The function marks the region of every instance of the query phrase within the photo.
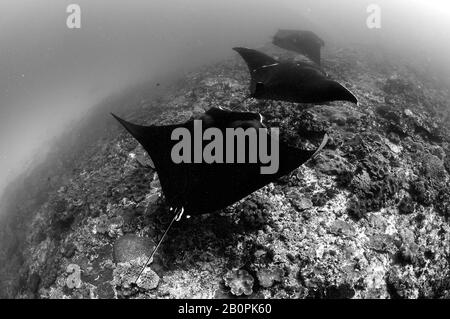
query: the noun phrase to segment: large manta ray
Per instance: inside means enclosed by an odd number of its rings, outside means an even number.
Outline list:
[[[277,46],[281,48],[299,53],[304,55],[319,65],[321,64],[321,48],[325,45],[324,41],[311,31],[293,30],[279,30],[275,35],[272,43]]]
[[[236,50],[245,61],[251,74],[250,92],[250,96],[254,98],[261,99],[275,100],[298,103],[310,103],[319,104],[332,101],[348,101],[357,104],[358,101],[354,94],[339,83],[326,77],[325,72],[320,69],[320,67],[303,63],[284,61],[278,61],[271,57],[263,53],[256,50],[241,47],[237,47],[232,50]]]
[[[273,174],[262,174],[260,169],[263,165],[259,160],[255,163],[185,163],[175,164],[171,157],[172,148],[178,141],[171,138],[172,132],[177,128],[186,128],[194,137],[194,119],[181,124],[164,126],[142,126],[130,123],[118,117],[112,114],[143,147],[151,158],[159,177],[161,185],[167,204],[176,211],[182,210],[189,215],[208,213],[222,209],[236,202],[262,187],[297,168],[308,160],[326,144],[326,135],[321,146],[315,151],[302,150],[279,141],[279,170]],[[225,138],[227,128],[263,128],[262,117],[259,113],[241,112],[234,112],[217,108],[211,108],[201,118],[203,130],[214,127],[220,130]],[[277,138],[268,134],[269,130],[257,131],[258,139],[265,138],[270,142],[270,138]],[[246,151],[248,156],[249,145],[246,145]],[[203,146],[209,143],[209,141],[203,141]],[[237,143],[234,143],[236,152]]]
[[[152,260],[155,254],[174,222],[180,220],[185,211],[187,215],[209,213],[226,207],[236,202],[262,187],[297,168],[311,158],[324,147],[327,141],[327,136],[325,135],[322,143],[316,151],[308,151],[289,146],[279,141],[279,170],[273,174],[261,174],[261,162],[249,163],[182,163],[176,164],[171,157],[172,149],[178,141],[172,139],[172,134],[176,128],[184,128],[190,132],[190,136],[194,136],[196,125],[193,120],[178,125],[158,126],[142,126],[130,123],[112,114],[144,148],[152,160],[157,171],[166,201],[174,215],[171,221],[152,252],[143,265],[135,281],[137,284],[148,263]],[[218,129],[225,137],[227,128],[256,129],[258,140],[262,138],[279,138],[274,136],[270,136],[267,131],[259,129],[264,127],[260,113],[240,112],[234,112],[212,107],[201,118],[202,130],[213,128]],[[248,144],[245,151],[248,156],[250,148]],[[236,152],[238,143],[234,143]]]

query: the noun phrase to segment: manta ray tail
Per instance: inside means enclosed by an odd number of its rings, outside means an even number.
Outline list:
[[[325,133],[325,134],[320,145],[316,150],[312,156],[311,155],[311,159],[313,159],[321,152],[328,142],[329,138],[328,134]]]

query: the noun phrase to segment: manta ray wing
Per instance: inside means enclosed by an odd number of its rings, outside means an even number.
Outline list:
[[[252,49],[240,47],[236,47],[232,49],[240,54],[239,55],[243,58],[247,65],[250,72],[251,73],[255,70],[264,66],[268,65],[272,65],[277,63],[279,62],[275,59],[259,51]]]

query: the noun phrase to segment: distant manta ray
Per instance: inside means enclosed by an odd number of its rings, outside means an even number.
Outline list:
[[[326,44],[323,40],[311,31],[295,30],[279,30],[273,38],[273,44],[281,48],[292,51],[302,54],[306,56],[318,65],[322,64],[321,63],[321,48]]]
[[[347,101],[358,104],[356,96],[341,84],[326,77],[325,72],[318,67],[307,63],[290,62],[284,61],[280,62],[269,56],[256,50],[239,47],[234,48],[246,62],[251,76],[250,91],[250,96],[257,99],[277,100],[282,101],[298,103],[310,103],[319,104],[332,101]]]

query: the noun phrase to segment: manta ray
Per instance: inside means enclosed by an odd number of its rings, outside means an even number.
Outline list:
[[[279,170],[273,174],[261,174],[262,162],[250,163],[174,163],[171,157],[172,149],[178,141],[172,139],[172,132],[178,128],[185,128],[194,135],[194,119],[181,124],[162,126],[140,126],[124,120],[112,114],[143,147],[152,160],[159,179],[166,202],[174,211],[183,211],[188,215],[195,215],[209,213],[222,209],[240,200],[264,186],[291,172],[313,157],[326,144],[326,137],[318,149],[313,151],[300,149],[279,141]],[[264,128],[263,119],[259,113],[243,112],[237,112],[216,108],[212,108],[200,117],[204,129],[217,128],[225,137],[227,128],[257,129]],[[257,130],[258,140],[262,138],[278,138],[270,136],[267,130],[262,132]],[[246,152],[250,151],[247,144]]]
[[[342,85],[336,81],[329,79],[326,74],[320,67],[300,62],[279,61],[259,51],[252,49],[240,47],[235,47],[232,49],[239,53],[246,63],[248,67],[251,77],[250,88],[250,97],[258,99],[273,100],[298,103],[308,103],[319,104],[332,101],[347,101],[358,104],[358,101],[355,95]]]
[[[322,64],[321,63],[321,48],[326,44],[323,40],[311,31],[295,30],[286,30],[284,29],[277,32],[273,38],[273,44],[281,48],[299,53],[304,55],[314,62],[318,65]]]
[[[325,134],[321,145],[314,151],[300,149],[279,141],[279,170],[273,174],[261,174],[262,163],[258,162],[254,163],[175,163],[171,156],[173,148],[177,142],[172,139],[172,133],[180,127],[194,134],[195,128],[194,119],[180,124],[161,126],[142,126],[131,123],[112,114],[143,147],[151,158],[159,178],[163,193],[166,201],[174,215],[166,230],[143,266],[135,281],[136,284],[146,267],[152,259],[174,222],[180,220],[184,214],[191,215],[209,213],[222,209],[240,200],[266,185],[291,172],[315,156],[327,144],[327,135]],[[265,127],[261,114],[248,112],[235,112],[218,108],[211,108],[200,117],[203,129],[213,128],[225,134],[227,129],[256,129],[259,138],[279,138],[276,136],[269,136],[268,132],[260,129]],[[247,154],[250,149],[246,149]]]

